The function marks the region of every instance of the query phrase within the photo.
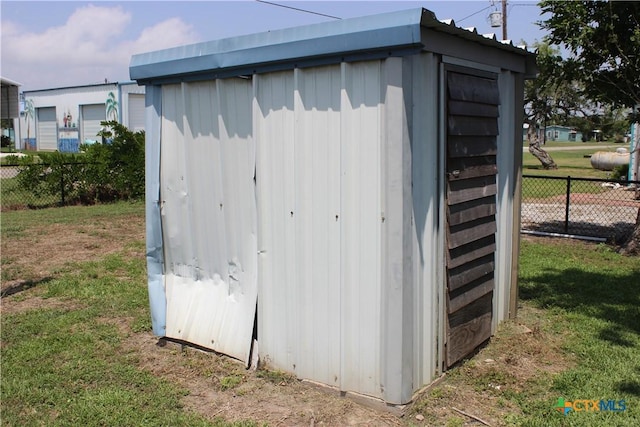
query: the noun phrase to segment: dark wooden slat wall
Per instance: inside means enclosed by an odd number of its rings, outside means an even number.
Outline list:
[[[445,366],[449,367],[470,353],[490,337],[491,330],[496,244],[495,235],[497,228],[495,219],[497,186],[496,179],[497,170],[496,166],[499,105],[499,94],[497,80],[450,71],[447,75],[447,160],[446,164],[447,190],[447,238],[447,327]]]

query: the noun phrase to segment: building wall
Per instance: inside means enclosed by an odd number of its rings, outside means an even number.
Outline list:
[[[85,121],[90,117],[84,117],[89,111],[95,112],[98,107],[104,109],[104,117],[91,114],[90,120],[109,120],[116,118],[127,127],[129,123],[129,117],[137,117],[137,128],[141,128],[139,116],[143,116],[143,103],[139,102],[144,93],[144,86],[139,86],[135,83],[123,84],[110,83],[97,85],[30,91],[23,92],[24,103],[31,102],[35,113],[32,118],[28,119],[25,113],[21,114],[19,127],[20,131],[20,143],[19,148],[26,148],[48,150],[77,151],[78,145],[88,140],[96,141],[100,138],[96,134],[96,123],[89,124]],[[57,134],[54,141],[50,141],[48,137],[46,141],[38,141],[38,131],[39,127],[37,110],[41,108],[55,108],[55,114]],[[138,94],[136,112],[130,108],[131,101]],[[116,102],[115,108],[109,108],[110,93]],[[28,144],[26,138],[30,139]]]

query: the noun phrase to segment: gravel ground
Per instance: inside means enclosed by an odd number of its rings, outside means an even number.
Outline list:
[[[611,239],[615,241],[621,240],[631,232],[635,223],[638,211],[638,207],[600,204],[571,204],[569,212],[569,234],[574,234]],[[522,229],[526,230],[564,233],[565,209],[565,203],[522,203]]]

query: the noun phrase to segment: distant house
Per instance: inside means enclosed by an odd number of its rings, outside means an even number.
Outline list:
[[[134,82],[109,82],[108,83],[27,91],[21,93],[20,132],[16,148],[46,151],[77,152],[81,144],[96,142],[99,138],[96,134],[101,130],[101,121],[116,120],[134,131],[144,130],[145,88]]]
[[[582,141],[582,133],[573,128],[565,126],[555,125],[551,125],[546,127],[545,131],[546,137],[546,141],[571,142]]]

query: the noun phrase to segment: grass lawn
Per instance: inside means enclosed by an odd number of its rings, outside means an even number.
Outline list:
[[[555,170],[544,170],[538,160],[528,152],[523,153],[523,174],[527,175],[554,176],[567,176],[589,178],[599,178],[606,179],[610,177],[612,172],[602,171],[592,168],[589,158],[584,156],[589,156],[598,151],[615,151],[615,147],[608,149],[590,149],[578,150],[556,151],[549,151],[549,153],[559,167]]]
[[[484,419],[494,420],[492,425],[539,426],[640,426],[640,263],[638,258],[622,257],[606,246],[566,240],[527,239],[522,244],[520,271],[520,299],[518,319],[503,323],[488,345],[475,356],[449,372],[443,381],[430,389],[412,408],[410,413],[424,415],[429,425],[461,425],[470,419],[453,411],[441,411],[442,407],[456,407]],[[565,416],[556,409],[559,397],[571,402],[578,400],[615,400],[617,407],[622,399],[627,409],[622,412],[597,411],[571,412]]]
[[[410,405],[404,418],[372,414],[351,402],[316,390],[276,372],[247,370],[225,357],[188,350],[172,350],[147,343],[151,341],[143,236],[143,204],[119,203],[111,205],[4,212],[1,226],[3,281],[17,281],[21,276],[33,279],[26,290],[3,297],[1,325],[1,417],[3,425],[117,426],[160,425],[184,426],[308,424],[312,422],[343,426],[352,414],[369,425],[433,425],[462,426],[471,419],[462,412],[480,417],[495,425],[534,426],[640,426],[640,263],[638,258],[622,257],[606,246],[579,242],[524,238],[520,266],[520,306],[518,320],[505,322],[486,347],[451,371]],[[625,412],[574,412],[564,415],[554,409],[560,397],[572,402],[580,399],[625,401]],[[316,403],[312,416],[306,410]]]

